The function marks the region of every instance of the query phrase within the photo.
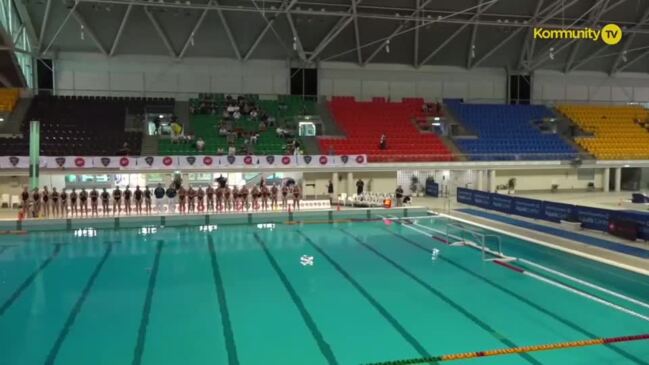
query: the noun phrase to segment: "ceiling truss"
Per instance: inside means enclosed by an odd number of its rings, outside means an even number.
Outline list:
[[[235,58],[243,62],[251,59],[270,31],[284,47],[286,59],[295,59],[307,67],[321,60],[336,60],[347,54],[358,64],[364,66],[376,61],[378,55],[392,42],[399,42],[407,38],[398,36],[411,32],[414,40],[408,47],[410,53],[403,60],[416,68],[435,62],[442,51],[446,53],[457,47],[457,38],[463,34],[468,37],[463,54],[464,60],[458,60],[456,65],[469,69],[495,63],[490,59],[497,52],[509,52],[513,54],[512,69],[528,72],[552,63],[554,55],[567,49],[569,53],[559,69],[565,72],[582,69],[591,61],[607,55],[611,50],[600,45],[587,55],[580,57],[581,42],[562,40],[544,43],[542,49],[537,49],[539,44],[532,35],[533,27],[540,26],[567,29],[581,29],[585,26],[597,27],[608,21],[607,16],[612,10],[630,5],[638,0],[547,0],[529,1],[534,7],[526,14],[515,12],[507,13],[502,6],[495,10],[494,5],[515,0],[476,0],[473,7],[458,10],[439,9],[433,0],[398,1],[394,5],[380,6],[373,2],[360,0],[344,0],[319,3],[315,0],[265,0],[262,9],[256,0],[236,2],[221,0],[195,0],[185,2],[132,0],[66,0],[70,5],[64,18],[53,18],[54,8],[61,5],[59,0],[44,0],[42,15],[31,16],[24,0],[12,0],[25,22],[23,32],[38,49],[38,55],[43,56],[51,50],[69,18],[74,19],[99,53],[109,57],[120,54],[120,45],[124,30],[134,18],[132,13],[138,6],[142,9],[169,56],[177,61],[186,58],[198,32],[211,32],[202,24],[212,11],[217,14]],[[606,70],[610,74],[626,70],[649,55],[649,39],[649,5],[644,5],[642,16],[615,21],[624,28],[624,39]],[[120,9],[121,16],[110,37],[98,37],[98,30],[78,4],[100,5]],[[180,9],[196,12],[198,19],[183,31],[182,41],[170,39],[170,31],[157,17],[153,9]],[[238,42],[228,16],[236,14],[256,14],[263,23],[245,51]],[[302,19],[335,18],[332,26],[321,36],[312,49],[304,49],[304,27],[298,28],[295,24]],[[436,32],[438,24],[450,25],[452,31],[442,39],[426,54],[421,54],[421,43],[424,32]],[[483,32],[495,31],[495,27],[503,34],[500,40],[481,54],[476,53]],[[328,49],[343,33],[352,38],[353,48],[335,55]],[[368,20],[382,27],[393,27],[388,36],[376,36],[367,42],[368,34],[379,34],[366,28]],[[523,37],[521,48],[507,47],[517,37]],[[285,39],[292,39],[292,47],[286,47]],[[572,7],[582,9],[578,14]],[[361,32],[367,39],[364,44]]]

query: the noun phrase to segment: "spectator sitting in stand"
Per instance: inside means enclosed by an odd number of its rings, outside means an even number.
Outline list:
[[[225,153],[223,148],[222,147],[218,147],[217,150],[217,155],[224,155]]]
[[[276,133],[278,137],[282,137],[282,138],[286,136],[287,131],[284,129],[279,127],[276,129]]]
[[[380,138],[379,144],[379,148],[382,150],[388,149],[387,148],[387,140],[385,134],[382,134]]]
[[[253,120],[257,118],[258,117],[258,113],[256,109],[253,108],[250,112],[250,116]]]
[[[128,156],[130,153],[130,149],[127,142],[124,142],[123,146],[122,147],[118,152],[118,155],[121,156]]]
[[[253,133],[255,134],[251,135],[250,139],[250,143],[255,144],[257,144],[258,139],[259,135],[258,133]]]
[[[221,125],[218,132],[219,136],[227,136],[229,133],[228,129],[224,126],[226,125]]]
[[[236,154],[236,150],[235,146],[231,144],[228,148],[228,155],[230,156],[234,156]]]
[[[241,113],[238,111],[236,111],[232,114],[234,115],[232,115],[235,120],[239,120],[241,116]]]
[[[205,145],[205,141],[201,138],[199,137],[196,142],[196,147],[198,152],[203,152],[204,150]]]
[[[258,130],[261,132],[262,132],[266,131],[267,127],[267,126],[265,121],[261,121],[259,124]]]

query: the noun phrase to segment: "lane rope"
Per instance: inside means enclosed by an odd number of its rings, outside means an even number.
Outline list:
[[[649,334],[640,334],[636,335],[607,338],[603,338],[546,344],[539,345],[525,346],[513,348],[506,348],[482,351],[442,355],[429,357],[370,363],[365,365],[397,365],[418,364],[471,359],[485,357],[501,356],[514,354],[575,348],[616,343],[649,340]]]

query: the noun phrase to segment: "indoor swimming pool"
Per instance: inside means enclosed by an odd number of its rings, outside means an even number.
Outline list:
[[[649,333],[649,281],[647,277],[476,227],[450,225],[447,218],[434,218],[296,223],[214,224],[180,227],[149,226],[117,229],[82,229],[3,236],[0,241],[0,365],[62,364],[66,365],[109,364],[360,364],[494,349]],[[456,361],[461,364],[649,364],[648,341],[634,342]],[[465,245],[449,245],[461,231],[461,227],[498,236],[499,248],[505,255],[522,259],[517,261],[484,260],[481,250]]]

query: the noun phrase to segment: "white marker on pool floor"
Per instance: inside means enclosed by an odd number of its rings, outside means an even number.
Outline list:
[[[300,258],[300,262],[302,266],[313,266],[314,264],[314,258],[313,256],[303,255]]]

